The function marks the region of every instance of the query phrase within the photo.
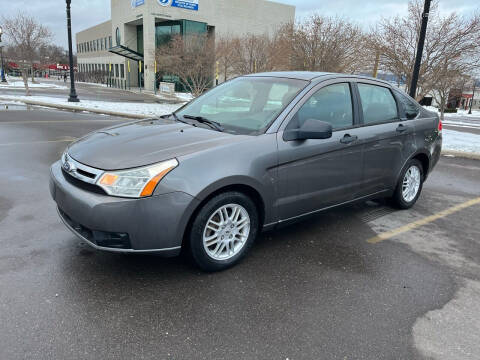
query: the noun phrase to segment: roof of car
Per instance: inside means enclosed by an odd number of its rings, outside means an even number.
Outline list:
[[[382,80],[377,78],[373,78],[366,76],[357,75],[325,72],[319,72],[297,71],[281,71],[279,72],[272,72],[256,73],[247,75],[245,76],[252,77],[271,77],[286,78],[303,80],[310,81],[320,78],[350,77],[373,80],[389,84],[388,82]]]
[[[298,71],[283,71],[279,72],[271,72],[257,73],[246,75],[251,77],[254,76],[269,77],[288,78],[295,79],[306,80],[310,81],[316,78],[328,75],[333,75],[333,73],[323,72],[318,72]]]

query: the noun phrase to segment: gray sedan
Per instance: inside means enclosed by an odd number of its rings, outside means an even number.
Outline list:
[[[99,250],[134,253],[156,253],[168,256],[178,255],[183,248],[189,252],[200,268],[209,271],[222,270],[236,263],[244,257],[261,231],[337,206],[377,198],[389,198],[398,208],[407,209],[414,205],[420,194],[423,183],[439,159],[442,140],[442,126],[437,114],[427,111],[412,99],[386,82],[364,77],[325,73],[286,72],[258,74],[236,78],[213,89],[168,116],[133,122],[91,133],[68,147],[60,160],[51,166],[50,190],[64,224],[88,244]]]

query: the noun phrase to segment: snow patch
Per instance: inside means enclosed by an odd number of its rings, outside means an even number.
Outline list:
[[[447,129],[443,129],[443,150],[447,150],[464,152],[480,154],[480,135],[465,132],[461,132]]]
[[[11,101],[35,101],[58,106],[66,105],[77,108],[81,111],[91,109],[108,112],[116,112],[135,115],[143,115],[147,117],[153,116],[154,117],[169,114],[173,112],[184,104],[150,104],[146,103],[124,102],[93,101],[89,100],[82,100],[78,103],[69,103],[66,98],[45,97],[39,96],[27,96],[1,95],[2,98]]]

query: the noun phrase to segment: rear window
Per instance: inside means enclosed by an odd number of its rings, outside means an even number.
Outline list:
[[[420,112],[420,108],[419,107],[415,101],[399,91],[396,91],[397,97],[398,101],[399,100],[403,107],[405,111],[406,117],[408,119],[413,119],[417,117]]]
[[[398,119],[398,111],[396,102],[390,90],[384,87],[373,85],[360,83],[358,86],[360,97],[362,103],[364,124],[372,124],[392,121]]]

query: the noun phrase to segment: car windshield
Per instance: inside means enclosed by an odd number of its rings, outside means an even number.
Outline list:
[[[282,111],[307,84],[304,80],[270,77],[240,77],[216,87],[180,109],[176,114],[179,118],[188,119],[196,118],[213,122],[220,126],[223,131],[239,134],[256,135],[263,133]]]

